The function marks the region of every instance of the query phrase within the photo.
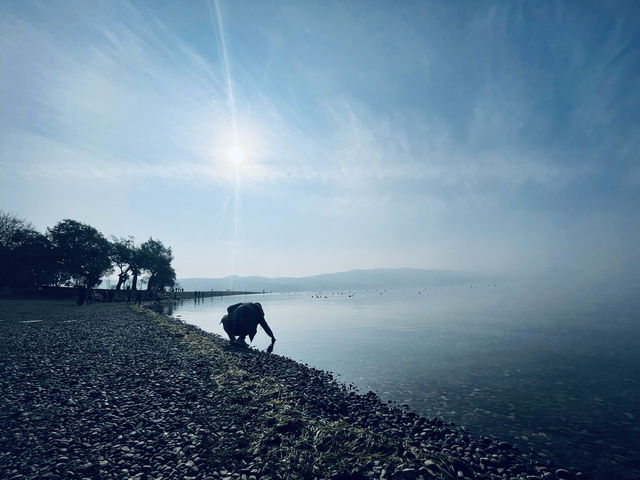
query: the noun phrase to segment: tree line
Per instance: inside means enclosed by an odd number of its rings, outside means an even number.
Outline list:
[[[131,280],[130,287],[133,291],[139,289],[139,284],[146,283],[146,290],[161,291],[176,284],[176,274],[171,264],[173,257],[171,248],[164,246],[161,241],[151,238],[136,247],[133,237],[120,238],[112,236],[110,240],[92,226],[70,219],[64,219],[44,233],[39,233],[31,223],[4,211],[0,211],[0,287],[21,288],[32,288],[42,286],[79,286],[94,288],[101,283],[103,277],[115,273],[118,279],[115,290],[121,290],[126,281]]]

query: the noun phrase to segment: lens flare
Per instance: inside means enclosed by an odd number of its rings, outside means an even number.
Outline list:
[[[227,155],[230,161],[237,167],[241,165],[245,159],[245,153],[243,149],[239,145],[235,145],[228,150]]]

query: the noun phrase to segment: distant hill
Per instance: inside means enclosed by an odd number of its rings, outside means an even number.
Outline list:
[[[184,278],[178,279],[179,285],[187,291],[200,290],[204,291],[209,290],[223,291],[229,289],[233,290],[282,292],[289,291],[327,291],[377,289],[422,288],[438,286],[456,285],[478,280],[479,276],[474,274],[454,271],[415,269],[411,268],[389,269],[356,270],[304,277],[282,277],[274,278],[255,276],[240,277],[232,276],[221,278]]]

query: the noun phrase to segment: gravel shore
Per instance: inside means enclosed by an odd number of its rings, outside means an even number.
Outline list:
[[[466,429],[438,419],[427,419],[392,404],[383,403],[372,393],[362,395],[335,381],[331,375],[273,354],[230,346],[226,340],[175,320],[122,304],[97,304],[79,307],[70,301],[0,300],[0,479],[285,479],[289,478],[392,479],[560,479],[585,478],[581,473],[552,466],[495,439],[471,436]]]

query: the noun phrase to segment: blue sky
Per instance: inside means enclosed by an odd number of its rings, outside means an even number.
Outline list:
[[[378,267],[446,268],[498,272],[552,272],[605,277],[639,267],[640,201],[640,101],[639,8],[635,2],[377,2],[165,1],[51,2],[5,1],[0,4],[0,207],[29,220],[42,230],[66,217],[89,223],[107,235],[134,236],[139,243],[153,236],[173,248],[178,277],[241,275],[289,276]],[[228,156],[234,145],[242,150],[244,159],[237,167]]]

